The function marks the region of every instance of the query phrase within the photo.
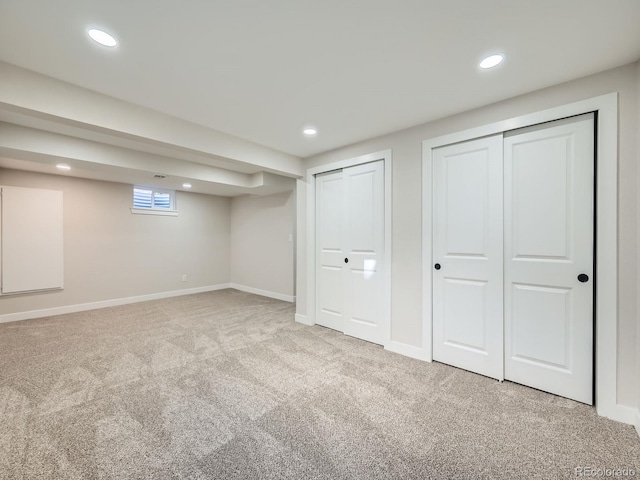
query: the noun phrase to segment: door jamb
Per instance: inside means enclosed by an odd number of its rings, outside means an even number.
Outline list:
[[[327,164],[308,169],[306,174],[307,192],[307,222],[306,227],[307,249],[307,316],[305,324],[315,326],[316,287],[316,188],[315,175],[380,160],[384,162],[384,261],[382,266],[383,276],[383,289],[382,316],[384,323],[384,331],[383,346],[388,346],[391,336],[391,237],[391,202],[392,170],[392,153],[389,149]]]
[[[597,209],[596,244],[598,249],[596,260],[597,283],[595,296],[596,302],[596,334],[594,338],[595,362],[595,404],[598,414],[623,422],[632,423],[628,408],[617,404],[617,214],[618,189],[617,182],[618,141],[618,92],[608,94],[561,106],[426,140],[422,144],[422,246],[423,268],[423,347],[427,361],[432,361],[432,212],[432,153],[434,148],[585,113],[597,112],[597,155],[596,186]]]

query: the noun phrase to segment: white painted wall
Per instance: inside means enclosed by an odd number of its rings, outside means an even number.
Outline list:
[[[294,292],[295,193],[291,191],[285,193],[259,197],[243,196],[231,198],[231,226],[230,230],[231,240],[231,283],[235,287],[262,292],[282,299],[293,300]]]
[[[64,255],[65,289],[60,291],[0,297],[0,315],[110,300],[230,283],[230,199],[216,196],[177,192],[178,217],[131,214],[132,192],[131,185],[4,169],[0,169],[0,184],[4,185],[59,190],[64,191]],[[182,282],[182,274],[187,274],[187,282]]]
[[[421,302],[421,144],[423,140],[586,99],[612,92],[619,92],[619,252],[618,387],[617,398],[620,405],[635,406],[638,402],[639,368],[637,364],[638,306],[637,300],[638,270],[637,242],[638,238],[638,143],[636,139],[638,132],[638,65],[632,64],[555,86],[398,132],[369,140],[307,159],[305,164],[308,168],[391,148],[393,153],[393,175],[392,198],[393,207],[392,260],[392,341],[419,348],[422,335]],[[298,295],[297,314],[301,317],[306,315],[306,283],[300,267],[305,264],[306,251],[302,249],[306,243],[304,211],[298,211]]]
[[[210,165],[233,169],[249,165],[252,171],[262,170],[293,177],[299,176],[302,172],[302,161],[297,157],[162,113],[123,101],[0,61],[0,77],[2,81],[0,92],[0,112],[25,115],[20,122],[30,117],[57,122],[56,131],[69,126],[131,140],[136,139],[152,147],[162,147],[168,149],[166,156],[189,159]],[[81,130],[72,130],[78,135]],[[43,129],[47,124],[39,124]]]

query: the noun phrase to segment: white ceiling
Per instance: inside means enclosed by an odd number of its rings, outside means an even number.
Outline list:
[[[638,60],[640,56],[640,0],[357,0],[325,1],[287,0],[115,0],[104,2],[89,0],[0,0],[0,58],[4,61],[301,157],[310,155]],[[89,26],[101,27],[115,35],[121,44],[111,51],[92,43],[85,34]],[[508,59],[495,71],[479,71],[476,64],[485,54],[502,51]],[[310,123],[318,127],[320,133],[313,140],[302,137],[301,129]]]

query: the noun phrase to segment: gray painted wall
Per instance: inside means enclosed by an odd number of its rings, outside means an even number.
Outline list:
[[[175,217],[131,214],[130,208],[132,203],[132,185],[81,179],[63,176],[0,169],[0,185],[5,185],[60,190],[64,191],[64,290],[0,297],[0,314],[28,311],[229,283],[230,277],[230,200],[226,198],[178,191],[176,199],[179,216]],[[182,282],[182,274],[187,274],[188,282]]]
[[[294,192],[288,192],[280,194],[257,197],[244,196],[231,198],[231,283],[288,296],[294,296],[294,239],[295,235],[294,224],[295,213],[294,208]]]

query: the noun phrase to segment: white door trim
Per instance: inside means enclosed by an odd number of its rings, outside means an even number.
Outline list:
[[[307,192],[307,223],[306,227],[307,249],[307,317],[304,323],[308,325],[315,325],[316,287],[316,264],[315,260],[316,254],[316,200],[315,175],[380,160],[384,162],[384,256],[382,280],[383,284],[383,312],[382,319],[386,326],[386,332],[383,345],[387,346],[390,342],[391,316],[391,199],[392,173],[392,150],[385,150],[308,169],[306,174]]]
[[[432,281],[431,277],[432,253],[432,150],[438,147],[589,112],[597,111],[597,168],[596,172],[597,222],[595,239],[597,243],[596,275],[596,323],[595,352],[596,390],[595,401],[598,414],[626,423],[630,423],[627,407],[617,404],[617,212],[618,192],[617,188],[618,132],[618,94],[615,92],[589,99],[521,116],[423,141],[422,148],[423,161],[422,204],[423,305],[423,340],[424,358],[432,361]]]

